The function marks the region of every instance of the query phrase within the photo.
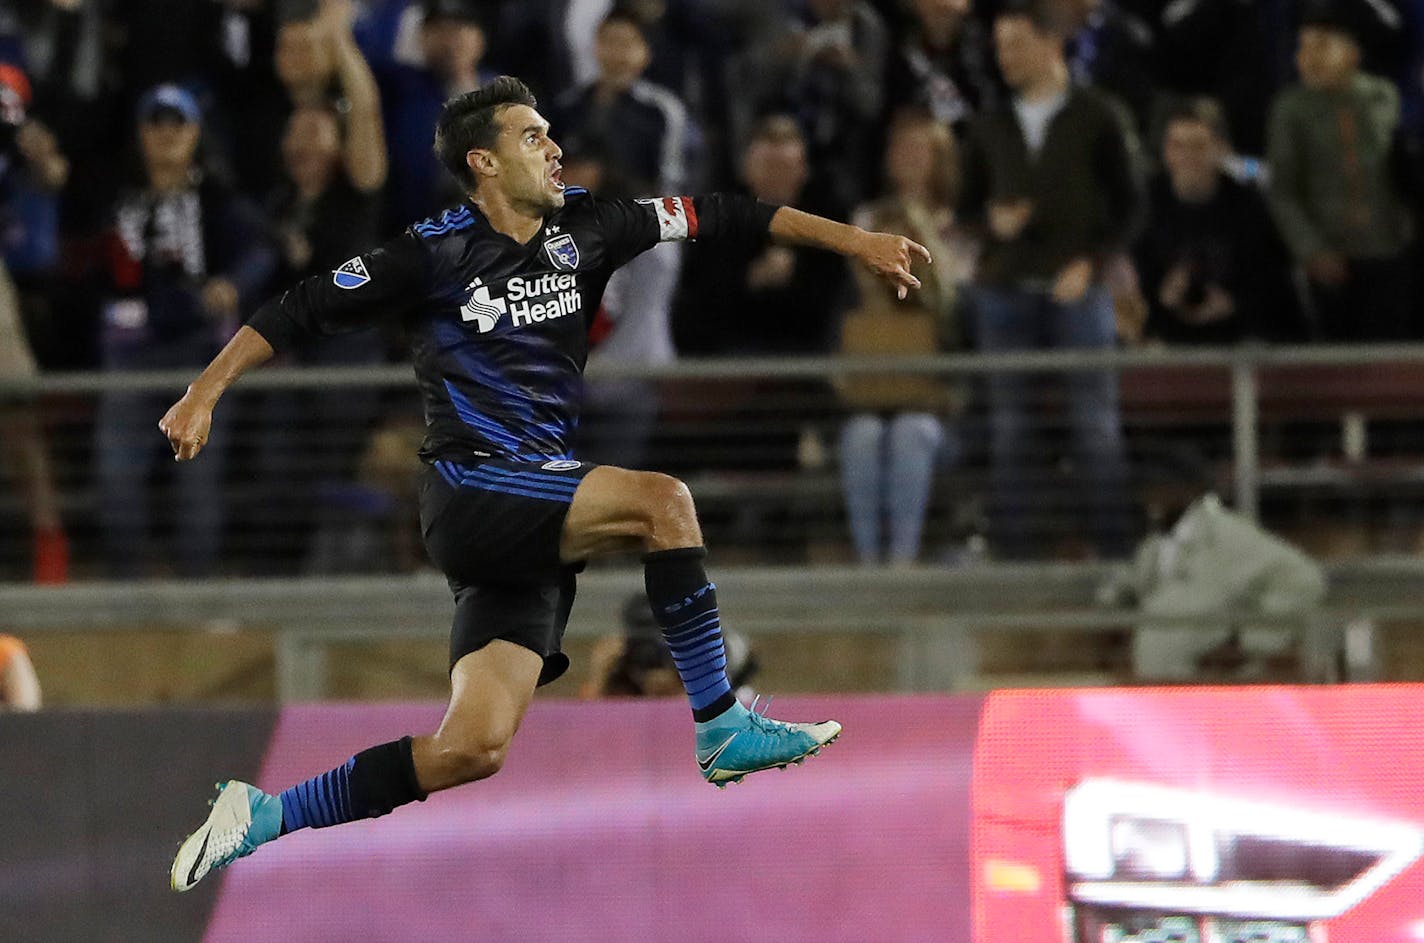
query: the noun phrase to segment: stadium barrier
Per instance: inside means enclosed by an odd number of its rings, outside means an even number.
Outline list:
[[[1105,637],[1118,646],[1145,617],[1133,607],[1103,606],[1097,590],[1113,569],[1105,564],[1041,564],[883,570],[854,567],[718,567],[725,621],[763,647],[783,637],[795,643],[767,662],[759,682],[774,690],[824,690],[845,685],[848,666],[830,664],[820,652],[832,635],[883,640],[889,661],[888,673],[859,688],[908,691],[973,690],[1004,683],[1063,683],[1065,672],[1076,672],[1081,683],[1112,684],[1131,679],[1127,664],[1093,664],[1091,639]],[[62,647],[46,648],[46,639],[160,628],[199,641],[255,634],[274,662],[276,699],[286,703],[354,695],[330,681],[342,644],[396,641],[429,643],[434,689],[444,689],[443,649],[453,605],[442,577],[426,573],[406,576],[249,580],[159,581],[79,584],[62,589],[0,584],[0,624],[22,633],[59,673],[68,657]],[[1399,558],[1339,562],[1329,565],[1329,591],[1321,608],[1275,621],[1250,612],[1206,612],[1192,618],[1150,620],[1209,631],[1224,625],[1273,624],[1299,631],[1298,666],[1287,678],[1321,681],[1413,677],[1414,662],[1382,664],[1381,640],[1391,631],[1407,641],[1424,618],[1424,560]],[[583,575],[569,627],[570,646],[619,631],[623,602],[641,589],[642,574],[634,568],[596,568]],[[1014,639],[1035,658],[1005,665],[986,643],[995,638]],[[77,663],[91,688],[106,680],[92,673],[117,670],[110,664]],[[780,660],[805,661],[805,675],[788,677]],[[231,699],[221,688],[189,699]],[[1348,633],[1363,625],[1372,631],[1351,643]]]

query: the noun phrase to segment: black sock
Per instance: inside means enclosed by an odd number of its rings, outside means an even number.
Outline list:
[[[344,764],[285,790],[280,795],[283,809],[281,835],[305,827],[326,827],[359,819],[378,817],[412,801],[423,801],[427,795],[420,790],[413,762],[411,737],[407,737],[369,748],[353,756]]]

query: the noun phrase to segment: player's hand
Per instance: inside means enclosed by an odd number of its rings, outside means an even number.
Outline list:
[[[928,263],[932,263],[931,255],[925,247],[904,236],[879,232],[867,232],[857,248],[856,255],[872,272],[896,286],[898,299],[906,299],[909,289],[920,289],[921,283],[910,270],[916,256]]]
[[[175,455],[175,461],[187,461],[195,457],[207,443],[211,426],[213,404],[195,395],[191,387],[183,397],[173,405],[159,422],[159,428],[168,439]]]

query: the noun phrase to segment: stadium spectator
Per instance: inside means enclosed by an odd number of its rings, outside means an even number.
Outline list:
[[[888,31],[876,10],[863,0],[809,0],[813,22],[798,35],[788,86],[789,98],[785,104],[797,115],[806,132],[810,157],[817,174],[839,188],[837,198],[841,205],[852,206],[872,191],[882,135],[878,127],[884,104],[884,85],[890,45]]]
[[[429,133],[446,99],[474,89],[493,76],[481,66],[488,45],[479,5],[473,0],[426,0],[421,4],[422,18],[419,34],[422,65],[414,66],[397,62],[384,65],[377,74],[386,121],[386,139],[391,169],[387,200],[386,230],[393,231],[436,213],[462,199],[432,153]]]
[[[101,206],[105,186],[112,183],[113,162],[103,158],[115,151],[114,142],[126,132],[123,119],[115,119],[116,105],[117,52],[111,41],[113,22],[104,0],[51,0],[47,3],[0,4],[0,59],[8,59],[25,68],[34,87],[34,110],[56,134],[62,151],[73,161],[64,209],[68,218],[83,217]],[[94,219],[81,219],[80,224],[94,225]]]
[[[211,89],[211,107],[206,108],[205,148],[219,147],[238,188],[259,200],[279,184],[282,174],[279,143],[290,106],[287,92],[276,70],[276,40],[280,10],[290,6],[285,0],[218,0],[220,33],[217,50],[208,78]]]
[[[32,379],[38,371],[23,325],[21,297],[9,272],[14,261],[23,256],[22,270],[44,264],[41,257],[56,250],[53,219],[36,219],[34,213],[25,213],[25,193],[40,199],[51,195],[65,184],[70,164],[59,150],[52,134],[25,115],[31,92],[26,74],[12,64],[0,63],[0,248],[4,254],[0,258],[0,379]],[[67,579],[68,551],[49,454],[33,404],[14,392],[0,392],[0,457],[20,482],[31,523],[33,546],[33,576],[38,583],[58,583]],[[50,249],[38,248],[38,243],[49,241]]]
[[[594,80],[555,99],[548,118],[571,151],[595,150],[606,156],[611,166],[630,183],[636,196],[682,191],[688,181],[687,163],[688,117],[684,106],[671,91],[641,79],[651,60],[651,50],[641,21],[630,13],[615,9],[599,24],[595,45],[598,73]]]
[[[268,217],[273,221],[281,254],[279,281],[288,285],[314,274],[333,271],[378,238],[381,212],[380,191],[386,177],[379,104],[367,102],[346,111],[345,120],[328,105],[302,104],[291,113],[281,144],[285,182],[268,201]],[[281,571],[301,553],[302,538],[310,532],[323,485],[350,480],[368,428],[377,424],[381,391],[370,386],[327,391],[275,392],[265,397],[263,432],[258,448],[263,497],[246,516],[263,536],[260,562]],[[287,362],[316,366],[375,364],[384,360],[385,346],[380,332],[364,331],[345,334],[324,344],[296,345]],[[374,83],[361,83],[360,88],[374,100]]]
[[[1230,151],[1222,108],[1211,99],[1194,99],[1174,105],[1165,115],[1161,149],[1162,172],[1149,189],[1149,221],[1135,246],[1134,259],[1150,305],[1146,336],[1170,343],[1232,343],[1248,337],[1288,340],[1301,340],[1302,329],[1289,270],[1290,262],[1261,196],[1253,186],[1240,184],[1223,172],[1223,163]]]
[[[0,635],[0,714],[7,711],[22,712],[38,711],[42,705],[42,697],[40,683],[25,645],[17,638],[7,635]]]
[[[961,131],[974,114],[997,103],[1000,96],[989,38],[981,20],[972,15],[972,0],[913,0],[913,22],[892,54],[887,89],[887,105],[892,109],[909,105],[927,108],[934,117]]]
[[[161,85],[144,94],[136,110],[141,172],[114,204],[108,244],[107,281],[101,341],[103,368],[110,372],[190,366],[208,359],[236,328],[239,315],[268,283],[277,257],[265,239],[260,213],[199,162],[200,110],[195,97],[176,85]],[[111,390],[102,395],[96,424],[95,455],[104,537],[110,568],[116,576],[140,576],[149,558],[150,496],[146,480],[162,459],[162,438],[153,436],[153,414],[165,394]],[[220,445],[211,464],[173,468],[175,550],[172,561],[183,575],[209,574],[216,560],[223,521],[223,449]]]
[[[674,334],[678,352],[698,355],[828,353],[850,279],[842,260],[799,247],[747,243],[742,245],[697,246],[687,253],[674,314]],[[785,115],[768,116],[756,129],[741,163],[745,190],[764,202],[793,206],[835,219],[846,219],[846,212],[831,198],[808,187],[810,173],[805,139],[795,119]]]
[[[927,247],[936,264],[917,263],[912,270],[924,287],[912,298],[901,299],[869,278],[857,277],[861,305],[847,315],[842,327],[842,352],[853,355],[926,355],[960,346],[951,247],[952,208],[958,173],[956,148],[950,127],[925,112],[901,112],[891,124],[885,162],[888,191],[884,197],[858,208],[853,221],[863,228],[902,234]],[[935,466],[945,452],[956,453],[956,437],[946,430],[943,414],[951,405],[950,391],[936,377],[892,376],[846,376],[839,385],[841,396],[852,414],[841,430],[839,452],[844,498],[855,549],[861,563],[911,564],[918,556]]]
[[[1125,130],[1113,107],[1094,89],[1070,84],[1060,26],[1044,6],[1031,3],[1005,4],[993,23],[999,69],[1013,93],[1012,105],[984,113],[972,123],[965,150],[961,218],[986,236],[972,300],[977,346],[986,353],[1042,349],[1105,349],[1115,345],[1115,319],[1110,294],[1101,279],[1104,263],[1125,249],[1140,201]],[[1082,533],[1092,534],[1098,553],[1115,557],[1129,550],[1130,517],[1126,491],[1127,471],[1119,412],[1117,377],[1109,372],[1076,371],[1060,377],[1080,511],[1086,514]],[[1045,378],[1005,371],[988,377],[992,474],[991,531],[996,554],[1011,558],[1029,556],[1035,546],[1029,516],[1033,499],[1045,491],[1033,481],[1034,433],[1042,430]]]
[[[1296,59],[1301,81],[1281,93],[1273,107],[1269,126],[1270,204],[1287,245],[1306,273],[1314,315],[1321,336],[1332,341],[1391,340],[1411,336],[1414,297],[1408,248],[1414,226],[1396,178],[1397,135],[1400,119],[1400,93],[1388,80],[1361,72],[1360,28],[1354,8],[1340,2],[1312,4],[1301,19]]]
[[[1228,138],[1245,153],[1258,155],[1264,152],[1265,126],[1270,102],[1280,79],[1269,5],[1231,0],[1187,0],[1163,5],[1155,25],[1157,71],[1164,93],[1184,97],[1210,97],[1220,102],[1225,112]]]
[[[1061,0],[1070,32],[1068,65],[1070,73],[1077,82],[1090,85],[1113,96],[1128,110],[1137,130],[1144,130],[1150,125],[1158,87],[1155,75],[1155,39],[1151,25],[1114,0]]]

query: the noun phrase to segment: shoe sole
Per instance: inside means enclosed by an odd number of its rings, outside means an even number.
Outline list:
[[[706,781],[714,785],[719,789],[725,789],[727,785],[741,783],[747,775],[775,768],[784,770],[793,765],[801,765],[807,758],[817,756],[823,749],[836,741],[844,729],[840,728],[823,742],[796,758],[783,763],[777,763],[746,770],[731,770],[717,769],[709,776],[705,777]]]
[[[183,840],[179,847],[170,870],[170,889],[182,893],[196,886],[212,871],[211,866],[190,883],[187,879],[194,869],[194,864],[206,850],[206,837],[220,824],[224,829],[240,826],[245,819],[250,826],[251,812],[245,789],[233,788],[243,785],[234,779],[218,786],[219,794],[211,803],[212,809],[202,825]]]

